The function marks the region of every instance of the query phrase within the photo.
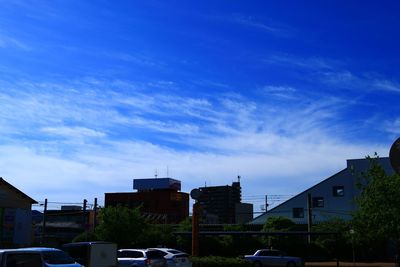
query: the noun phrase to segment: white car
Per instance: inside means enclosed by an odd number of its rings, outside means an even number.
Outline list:
[[[190,257],[187,253],[175,249],[169,248],[151,248],[161,252],[166,260],[167,260],[168,267],[192,267],[192,263]]]
[[[119,249],[118,252],[118,262],[120,267],[125,267],[123,266],[132,267],[167,267],[167,260],[163,257],[163,253],[160,251],[152,249]]]

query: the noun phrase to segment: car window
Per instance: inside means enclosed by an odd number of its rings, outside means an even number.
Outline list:
[[[143,252],[139,251],[131,251],[125,250],[123,251],[118,251],[117,255],[119,255],[116,257],[121,258],[143,258],[144,256]]]
[[[268,251],[261,251],[257,254],[260,256],[269,256],[269,255]]]
[[[279,256],[280,254],[280,252],[279,251],[271,250],[273,251],[269,250],[263,250],[265,251],[260,251],[258,255],[261,256]]]
[[[168,255],[168,253],[164,251],[158,251],[160,252],[162,256],[164,256]]]
[[[75,260],[73,259],[63,251],[43,251],[42,253],[44,261],[47,263],[52,264],[68,264],[75,263]]]
[[[273,251],[269,251],[271,257],[272,256],[280,256],[280,252],[279,251],[271,250]]]
[[[7,267],[42,267],[42,261],[41,257],[39,253],[13,253],[7,255],[6,264]]]
[[[150,250],[146,252],[147,258],[151,259],[155,259],[164,258],[163,254],[159,251],[155,250]]]
[[[70,256],[77,262],[85,266],[88,266],[89,260],[87,256],[89,253],[89,246],[85,245],[76,245],[72,246],[66,245],[68,246],[63,246],[63,250],[67,252],[69,256]]]
[[[183,252],[176,250],[166,250],[170,253],[175,254],[180,254]]]

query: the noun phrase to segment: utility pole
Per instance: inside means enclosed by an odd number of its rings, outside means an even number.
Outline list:
[[[198,256],[199,254],[199,224],[200,208],[200,204],[197,200],[193,205],[192,224],[192,256]]]
[[[95,198],[94,201],[94,206],[93,211],[94,215],[93,222],[93,230],[95,230],[97,222],[97,198]]]
[[[307,211],[308,217],[307,215],[308,223],[308,233],[309,231],[308,238],[308,244],[311,244],[311,233],[310,235],[312,228],[312,202],[311,195],[312,194],[308,193],[307,198]]]
[[[45,241],[46,228],[47,212],[47,205],[48,201],[46,197],[44,204],[43,218],[42,231],[42,241],[41,239],[42,245],[46,242]]]
[[[86,224],[87,222],[86,217],[87,201],[85,198],[83,201],[83,212],[82,217],[83,215],[82,223],[83,229],[87,230],[86,229]]]

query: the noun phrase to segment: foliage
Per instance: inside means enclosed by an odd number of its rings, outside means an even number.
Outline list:
[[[176,239],[177,247],[182,250],[189,253],[191,251],[192,246],[191,248],[192,243],[191,240],[191,236],[180,236],[182,235],[176,237]],[[177,231],[187,232],[191,232],[192,230],[192,223],[190,218],[187,218],[187,219],[180,223],[177,228]]]
[[[289,253],[293,253],[302,241],[298,236],[280,235],[275,236],[269,236],[263,239],[265,243],[266,243],[268,247],[271,247],[283,250]],[[289,232],[295,230],[296,224],[288,218],[279,216],[279,217],[269,217],[263,227],[263,232]]]
[[[140,237],[144,232],[148,226],[144,219],[140,215],[139,211],[139,207],[132,209],[122,206],[115,207],[107,207],[102,209],[99,214],[99,224],[96,228],[96,234],[99,239],[106,241],[114,242],[118,244],[122,247],[126,247],[134,245],[138,242]]]
[[[266,222],[263,227],[263,231],[268,232],[281,232],[290,231],[294,228],[296,224],[288,218],[279,216],[280,217],[270,217]]]
[[[237,235],[232,236],[223,236],[220,240],[224,248],[224,256],[232,256],[252,254],[257,250],[263,247],[264,243],[263,238],[259,236]],[[225,225],[224,228],[225,231],[246,231],[248,228],[244,225]]]
[[[351,228],[350,223],[339,218],[335,218],[318,224],[313,226],[313,232],[327,232],[338,233],[335,235],[317,235],[314,241],[317,246],[321,248],[327,253],[329,257],[334,258],[338,256],[348,258],[352,255],[348,254],[351,253],[352,237],[350,233]]]
[[[400,176],[396,174],[392,175],[387,175],[384,170],[377,162],[375,158],[368,157],[371,163],[371,167],[367,172],[363,174],[363,180],[359,183],[362,190],[361,194],[356,200],[358,208],[354,215],[353,220],[356,235],[360,241],[394,240],[399,241],[400,237]]]
[[[95,232],[90,231],[86,231],[76,236],[72,241],[73,242],[79,242],[92,241],[96,241],[100,240]]]
[[[151,224],[153,225],[148,225],[147,229],[140,236],[140,240],[138,240],[137,245],[141,247],[176,247],[176,239],[174,235],[173,234],[173,229],[171,225],[159,225]]]
[[[193,267],[224,267],[228,266],[233,267],[252,267],[252,263],[243,259],[237,258],[231,258],[221,257],[212,256],[208,257],[192,257]]]

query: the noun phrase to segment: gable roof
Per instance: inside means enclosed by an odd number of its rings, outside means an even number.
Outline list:
[[[251,223],[273,211],[283,205],[295,198],[309,191],[323,183],[324,183],[332,179],[336,176],[348,170],[348,168],[345,168],[337,173],[323,180],[298,194],[285,201],[271,209],[260,215],[254,218],[250,223]]]
[[[19,195],[23,198],[27,200],[32,204],[37,204],[38,202],[31,198],[27,195],[12,185],[6,181],[1,177],[0,178],[0,185],[3,185],[7,187],[18,194]]]

